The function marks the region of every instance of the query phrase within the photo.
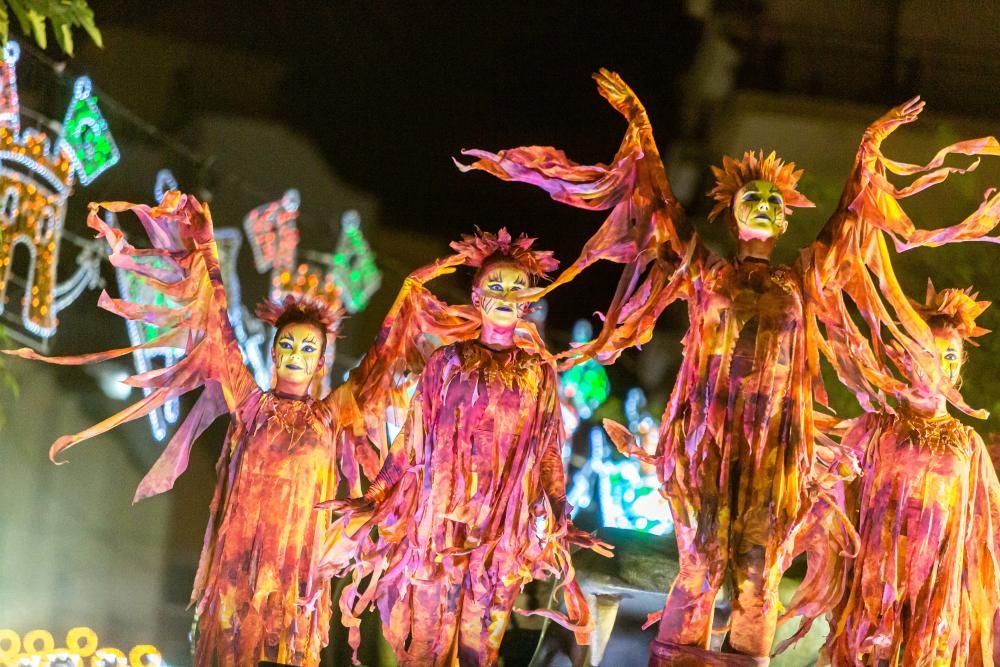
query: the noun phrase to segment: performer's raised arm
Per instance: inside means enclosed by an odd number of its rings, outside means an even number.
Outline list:
[[[251,373],[246,369],[229,319],[209,209],[191,196],[171,190],[158,207],[119,202],[92,204],[87,224],[105,238],[111,247],[110,262],[119,269],[130,271],[145,284],[163,294],[170,305],[158,306],[115,299],[103,292],[98,305],[124,319],[135,320],[157,327],[162,333],[140,346],[69,357],[47,358],[25,349],[9,353],[57,364],[78,365],[120,357],[140,348],[176,347],[184,350],[184,356],[172,366],[135,375],[124,381],[131,386],[151,390],[149,395],[100,423],[77,434],[60,437],[50,448],[50,458],[79,442],[141,417],[172,399],[202,386],[205,390],[137,491],[136,500],[168,490],[185,467],[191,444],[220,414],[231,413],[257,388]],[[136,248],[127,242],[122,231],[105,223],[98,214],[101,207],[116,213],[131,210],[137,215],[149,238],[151,248]]]
[[[467,150],[462,153],[479,159],[469,165],[458,165],[462,171],[483,170],[503,180],[531,183],[548,192],[553,199],[579,208],[611,211],[605,221],[586,243],[579,257],[550,284],[533,296],[539,298],[572,279],[590,264],[603,259],[626,265],[614,297],[605,315],[605,326],[592,349],[603,345],[622,316],[622,310],[633,294],[642,289],[651,290],[650,279],[640,282],[643,273],[657,257],[678,262],[700,244],[669,184],[653,135],[647,113],[639,99],[618,74],[602,68],[594,77],[599,91],[628,121],[625,136],[611,165],[582,165],[574,162],[557,148],[535,146],[515,148],[495,153],[479,150]]]
[[[908,300],[896,278],[886,237],[891,237],[897,250],[975,240],[997,242],[1000,238],[988,236],[1000,220],[1000,196],[990,189],[978,209],[958,224],[936,229],[917,229],[898,202],[956,174],[975,170],[979,159],[965,168],[942,166],[949,155],[1000,155],[1000,146],[993,136],[959,142],[939,150],[932,160],[923,166],[889,160],[882,152],[882,142],[900,126],[916,121],[925,104],[915,97],[890,110],[867,127],[837,209],[804,257],[810,270],[804,286],[810,291],[816,315],[823,321],[830,345],[823,351],[836,368],[841,380],[858,395],[867,410],[900,390],[900,384],[887,365],[893,357],[915,360],[932,377],[938,372],[925,350],[930,349],[930,332]],[[864,336],[852,320],[843,297],[847,293],[868,325],[870,336]],[[897,188],[888,179],[887,175],[918,176],[908,186]],[[946,387],[942,388],[958,408],[973,414],[958,394]],[[886,346],[882,333],[888,333],[893,344]]]

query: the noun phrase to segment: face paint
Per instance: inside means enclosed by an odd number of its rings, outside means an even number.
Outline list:
[[[316,326],[308,323],[295,323],[283,327],[276,336],[272,351],[272,356],[277,379],[275,388],[288,393],[303,394],[307,392],[320,364],[323,341],[323,335]]]
[[[529,286],[528,274],[523,270],[514,266],[501,265],[490,270],[482,277],[473,294],[473,304],[479,308],[484,322],[497,327],[508,327],[516,323],[523,313],[525,306],[509,299]]]
[[[955,331],[946,329],[941,331],[935,331],[934,336],[939,367],[943,376],[953,387],[958,383],[962,366],[964,362],[964,354],[962,337]]]
[[[769,181],[755,180],[745,184],[733,197],[733,214],[737,224],[738,233],[740,240],[767,240],[781,235],[787,226],[784,210],[784,202],[780,191]]]

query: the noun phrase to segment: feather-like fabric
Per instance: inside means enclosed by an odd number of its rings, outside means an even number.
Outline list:
[[[844,441],[859,450],[865,472],[854,492],[860,519],[861,548],[853,566],[847,594],[834,613],[823,658],[832,665],[905,665],[909,667],[994,665],[994,642],[1000,597],[998,574],[1000,547],[1000,484],[980,436],[951,417],[925,418],[908,412],[897,415],[870,413],[858,419]]]
[[[175,365],[128,378],[129,385],[151,389],[150,395],[84,432],[58,439],[49,452],[53,459],[67,447],[140,417],[178,395],[203,387],[203,392],[135,493],[135,501],[169,490],[186,467],[194,440],[219,416],[227,413],[233,419],[217,465],[218,477],[192,599],[198,613],[197,665],[244,665],[264,659],[291,664],[315,665],[327,640],[330,617],[329,586],[324,586],[320,604],[309,609],[298,604],[302,595],[313,594],[314,570],[330,521],[330,513],[314,510],[315,504],[336,494],[339,482],[338,457],[348,486],[360,493],[359,464],[375,475],[379,468],[378,454],[366,443],[364,419],[349,390],[356,385],[383,387],[390,382],[355,373],[354,380],[322,401],[283,398],[272,392],[262,392],[245,366],[229,320],[209,209],[190,196],[170,191],[160,206],[152,207],[116,202],[99,205],[116,212],[134,211],[144,227],[153,247],[139,250],[128,243],[120,230],[106,225],[93,204],[87,223],[109,241],[113,265],[131,272],[168,297],[172,307],[157,307],[100,296],[100,305],[121,317],[155,325],[162,333],[142,347],[178,346],[186,355]],[[130,353],[132,348],[72,357],[45,358],[23,349],[18,355],[59,364],[91,363]],[[366,395],[374,401],[378,391]]]
[[[353,646],[359,645],[358,617],[370,604],[378,604],[386,637],[404,665],[450,665],[460,656],[478,664],[493,665],[516,594],[527,580],[560,575],[568,614],[547,614],[575,631],[584,644],[590,623],[588,610],[575,578],[570,558],[561,455],[562,431],[553,363],[524,347],[497,352],[472,339],[437,349],[423,370],[407,421],[380,475],[366,494],[366,503],[349,508],[336,523],[324,561],[326,572],[351,573],[353,580],[339,601]],[[543,525],[545,540],[535,533]]]
[[[820,452],[829,444],[818,428],[814,403],[827,404],[820,371],[820,354],[829,358],[843,381],[870,407],[902,386],[886,365],[912,356],[930,379],[941,376],[930,355],[930,332],[904,295],[894,275],[883,233],[890,234],[900,248],[982,239],[997,225],[1000,197],[990,191],[978,210],[959,224],[933,231],[917,230],[896,201],[971,168],[943,167],[947,155],[996,155],[999,144],[991,137],[958,143],[943,149],[926,165],[901,164],[883,157],[880,143],[889,132],[876,123],[867,131],[838,209],[819,236],[791,267],[725,260],[705,247],[685,220],[684,213],[671,192],[644,108],[616,74],[602,70],[596,77],[600,91],[630,122],[612,167],[578,165],[554,147],[528,147],[492,153],[466,151],[480,159],[471,166],[502,178],[535,184],[559,200],[581,208],[613,210],[571,270],[602,258],[626,264],[604,328],[596,339],[573,352],[612,361],[625,347],[647,343],[664,308],[677,298],[688,301],[689,328],[684,340],[684,358],[662,421],[659,447],[654,456],[672,509],[684,571],[696,573],[693,581],[676,583],[698,596],[706,577],[719,572],[743,539],[766,536],[762,605],[774,606],[780,575],[797,553],[808,553],[809,574],[787,615],[802,613],[808,622],[834,606],[845,583],[845,557],[855,553],[857,536],[839,506],[843,483],[857,469],[849,453],[832,457],[841,462],[829,468]],[[856,303],[871,331],[871,344],[852,320],[845,293]],[[976,416],[952,387],[941,386],[952,404]],[[885,172],[918,177],[906,188],[894,187]],[[705,622],[688,617],[673,622],[680,628]],[[883,344],[882,332],[889,333],[895,344]]]

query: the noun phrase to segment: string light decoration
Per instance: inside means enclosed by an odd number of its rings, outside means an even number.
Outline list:
[[[288,189],[280,200],[261,205],[248,213],[244,219],[243,226],[251,245],[256,268],[259,273],[270,271],[278,272],[291,270],[295,264],[299,240],[297,220],[299,214],[300,196],[296,189]]]
[[[658,492],[660,485],[654,467],[618,455],[601,427],[594,426],[589,433],[590,455],[582,467],[572,475],[567,501],[574,507],[573,514],[592,505],[596,491],[599,502],[599,519],[602,526],[638,530],[658,535],[666,534],[674,529],[667,501]],[[632,388],[627,392],[624,405],[629,428],[648,452],[655,449],[659,425],[647,410],[645,393],[639,388]]]
[[[63,134],[54,145],[44,133],[31,129],[21,129],[16,67],[20,52],[17,42],[7,41],[0,66],[0,106],[0,313],[8,324],[22,329],[28,336],[25,342],[46,349],[48,340],[57,330],[57,314],[85,291],[100,285],[100,244],[82,243],[77,259],[78,268],[68,280],[58,284],[57,271],[68,197],[72,194],[75,179],[86,185],[117,162],[119,154],[92,92],[90,80],[83,76],[74,86],[74,95],[66,114]],[[13,258],[20,245],[30,254],[26,275],[13,275]],[[9,304],[8,287],[12,282],[25,288],[22,304]]]
[[[68,631],[64,647],[56,647],[52,633],[41,629],[29,631],[22,636],[12,629],[0,629],[0,667],[131,667],[168,667],[156,646],[142,644],[132,647],[127,655],[119,649],[111,647],[101,647],[97,633],[89,627],[75,627]]]
[[[87,186],[102,173],[119,161],[120,153],[107,125],[106,121],[97,104],[97,100],[92,91],[92,83],[89,77],[84,76],[77,79],[74,84],[74,94],[64,119],[62,141],[75,168],[75,172],[82,185]]]
[[[334,280],[340,287],[344,308],[350,313],[360,312],[367,306],[371,297],[381,286],[381,274],[375,262],[375,255],[362,232],[360,214],[355,210],[348,210],[342,215],[340,236],[337,247],[330,260]]]
[[[605,402],[610,394],[610,380],[604,367],[594,359],[590,359],[562,373],[560,377],[560,383],[563,394],[573,405],[582,420],[589,419],[597,408]],[[589,341],[593,335],[593,328],[589,321],[581,319],[575,323],[571,334],[573,342],[583,343]]]

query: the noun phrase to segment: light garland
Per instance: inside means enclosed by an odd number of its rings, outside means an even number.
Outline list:
[[[381,286],[381,274],[374,260],[375,256],[361,230],[361,219],[357,210],[348,210],[341,216],[341,231],[337,247],[330,259],[331,270],[336,284],[340,287],[345,309],[351,313],[360,312],[366,307],[371,297]]]
[[[107,125],[106,121],[97,104],[97,98],[92,93],[92,83],[89,77],[83,76],[74,81],[74,94],[64,119],[62,144],[64,144],[80,181],[84,186],[88,185],[102,173],[119,161],[120,153]]]
[[[270,271],[278,272],[293,269],[296,260],[299,238],[297,223],[300,201],[300,196],[297,190],[289,189],[280,200],[259,206],[248,213],[244,218],[243,226],[252,248],[256,268],[259,273]]]
[[[66,634],[66,647],[57,648],[52,633],[42,629],[31,630],[22,636],[12,629],[0,629],[0,667],[168,667],[155,646],[143,644],[134,646],[127,655],[119,649],[110,647],[100,647],[97,633],[89,627],[74,627]]]
[[[562,373],[560,377],[560,384],[563,394],[572,404],[581,420],[589,419],[595,410],[606,401],[610,394],[610,380],[604,367],[594,359],[590,359]],[[593,328],[589,321],[582,319],[575,323],[572,332],[572,341],[582,343],[590,340],[593,334]]]
[[[667,502],[659,492],[660,484],[655,469],[636,460],[616,457],[603,428],[594,426],[589,433],[590,454],[583,466],[572,475],[567,501],[574,507],[573,514],[590,506],[593,501],[593,491],[596,486],[599,502],[599,520],[603,526],[638,530],[658,535],[673,531],[673,524]],[[630,428],[645,448],[654,447],[659,425],[646,410],[646,397],[640,388],[631,388],[625,397],[625,412]]]
[[[64,125],[67,132],[53,145],[45,134],[32,129],[21,129],[16,65],[20,52],[18,45],[11,41],[4,47],[0,73],[0,312],[9,323],[17,324],[38,340],[30,341],[45,346],[45,341],[55,333],[58,323],[57,314],[84,291],[99,285],[99,261],[88,244],[78,259],[79,268],[65,284],[57,283],[57,269],[67,203],[76,177],[86,185],[117,162],[120,155],[92,93],[90,80],[84,77],[76,82]],[[13,257],[20,245],[30,254],[27,275],[15,277],[24,282],[25,290],[19,313],[10,312],[7,290],[12,278]]]

